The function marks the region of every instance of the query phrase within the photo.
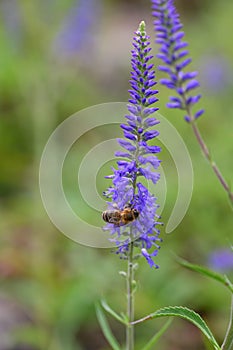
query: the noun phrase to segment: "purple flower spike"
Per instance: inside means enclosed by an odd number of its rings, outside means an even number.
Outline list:
[[[146,259],[150,267],[158,268],[153,259],[157,254],[159,247],[158,242],[160,242],[159,233],[157,226],[162,224],[158,220],[156,198],[149,192],[142,182],[142,178],[151,181],[155,184],[159,180],[160,174],[156,171],[160,164],[160,161],[155,154],[160,153],[160,147],[156,146],[151,146],[147,143],[158,136],[159,132],[151,128],[160,123],[152,114],[159,109],[152,106],[151,105],[159,100],[154,97],[159,91],[151,89],[157,83],[154,81],[155,75],[153,65],[150,61],[154,57],[149,54],[151,50],[149,41],[145,31],[145,23],[141,22],[138,30],[135,34],[133,45],[131,65],[132,64],[130,96],[128,107],[128,113],[125,117],[125,123],[120,124],[126,139],[118,139],[119,145],[125,149],[115,153],[116,157],[120,157],[123,159],[117,161],[117,167],[108,178],[112,179],[112,186],[103,194],[112,200],[108,204],[108,209],[113,213],[117,212],[122,214],[127,207],[130,210],[136,210],[136,217],[127,223],[122,220],[119,216],[116,222],[109,220],[104,229],[110,230],[111,236],[111,241],[115,243],[117,247],[117,253],[122,257],[127,257],[129,252],[129,246],[133,241],[134,250],[139,249],[139,254]]]
[[[183,25],[180,22],[179,15],[174,5],[174,0],[152,0],[152,14],[156,19],[154,23],[155,30],[157,35],[156,39],[156,43],[160,45],[160,51],[157,57],[162,60],[164,64],[158,67],[159,70],[168,74],[169,78],[161,79],[160,83],[166,86],[167,88],[175,90],[179,97],[170,97],[170,101],[167,105],[168,108],[178,108],[187,112],[188,116],[184,116],[187,122],[192,122],[200,116],[203,112],[203,110],[198,111],[194,114],[192,114],[191,109],[200,99],[201,95],[194,96],[190,96],[193,90],[199,87],[199,83],[195,78],[198,72],[183,72],[183,69],[188,66],[191,61],[191,58],[186,58],[189,52],[186,48],[189,44],[183,41],[184,33],[182,30]]]

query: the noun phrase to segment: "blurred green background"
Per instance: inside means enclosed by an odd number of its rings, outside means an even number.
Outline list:
[[[113,308],[120,311],[125,310],[125,284],[117,272],[125,268],[125,263],[108,250],[88,248],[73,242],[57,231],[49,219],[42,205],[38,183],[38,171],[41,154],[49,136],[58,125],[72,114],[86,107],[105,102],[127,101],[128,97],[131,41],[135,30],[142,19],[146,20],[148,32],[154,41],[153,27],[149,0],[80,0],[34,1],[0,0],[1,23],[0,28],[0,151],[1,166],[0,177],[0,277],[1,281],[0,304],[0,350],[90,350],[105,350],[109,349],[96,320],[94,303],[104,296]],[[229,248],[232,243],[233,226],[232,214],[227,197],[201,153],[189,127],[179,112],[164,108],[170,92],[160,87],[160,112],[174,124],[186,143],[193,161],[195,179],[192,201],[184,220],[172,234],[167,235],[162,232],[163,243],[157,261],[161,268],[157,271],[151,270],[143,260],[138,271],[139,286],[136,298],[136,315],[137,319],[165,305],[185,305],[201,313],[221,342],[227,326],[230,295],[220,285],[181,268],[174,261],[173,252],[195,263],[207,264],[211,253],[219,249]],[[193,60],[192,69],[199,70],[203,97],[201,103],[206,110],[205,115],[197,122],[214,157],[228,180],[232,182],[233,166],[233,68],[232,23],[233,1],[187,1],[181,0],[176,2],[184,25]],[[76,152],[72,152],[72,163],[64,176],[64,186],[73,203],[81,203],[74,189],[77,185],[75,171],[76,165],[89,149],[92,141],[96,144],[108,138],[121,136],[120,129],[108,130],[99,127],[93,135],[84,135],[80,141]],[[186,322],[175,320],[169,330],[160,341],[159,348],[163,350],[204,349],[203,340],[197,330]],[[172,160],[165,148],[161,156],[168,185],[168,193],[162,219],[166,223],[173,207],[177,192],[177,174]],[[137,350],[159,329],[164,322],[154,320],[136,329]],[[87,221],[98,220],[100,215],[82,202],[82,213]],[[125,331],[111,319],[111,324],[115,334],[123,343]],[[102,176],[98,176],[97,189],[100,194],[110,184]],[[157,48],[153,45],[154,55]],[[99,174],[107,175],[103,170]]]

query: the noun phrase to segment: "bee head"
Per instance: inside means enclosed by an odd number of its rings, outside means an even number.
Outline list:
[[[138,218],[139,214],[139,211],[136,209],[134,209],[132,210],[134,215],[135,219]]]

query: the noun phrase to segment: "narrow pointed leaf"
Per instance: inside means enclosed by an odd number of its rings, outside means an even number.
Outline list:
[[[198,327],[201,331],[208,339],[213,346],[215,350],[220,350],[220,348],[214,337],[212,333],[205,322],[201,317],[201,316],[192,310],[189,309],[185,307],[179,306],[170,306],[161,309],[139,320],[132,322],[132,324],[142,323],[143,322],[147,320],[161,317],[170,316],[177,316],[187,320],[194,324],[197,328]]]
[[[223,343],[221,349],[224,350],[232,350],[233,348],[233,295],[232,297],[231,308],[230,319],[227,332]]]
[[[121,348],[119,344],[113,334],[110,328],[106,318],[102,310],[98,304],[96,306],[96,312],[97,318],[103,333],[106,339],[109,343],[111,346],[113,350],[121,350]]]
[[[193,271],[201,273],[201,274],[217,281],[224,285],[226,287],[233,293],[233,285],[226,275],[222,274],[219,273],[207,268],[200,265],[198,265],[190,263],[187,261],[178,257],[176,257],[177,262],[181,265]]]
[[[123,324],[126,325],[127,323],[127,321],[113,310],[110,307],[104,299],[103,301],[102,299],[101,304],[104,310],[112,316],[117,320]]]
[[[170,325],[173,319],[171,318],[169,318],[167,322],[164,325],[151,339],[142,350],[148,350],[152,349],[152,345],[153,347],[161,337],[166,331]]]

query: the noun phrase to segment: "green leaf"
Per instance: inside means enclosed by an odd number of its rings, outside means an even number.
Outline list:
[[[223,275],[219,273],[207,268],[200,265],[198,265],[190,263],[187,261],[178,257],[176,257],[177,262],[181,265],[193,271],[198,272],[219,282],[229,289],[231,292],[232,294],[233,292],[233,285],[226,275]]]
[[[147,350],[151,349],[153,345],[155,345],[160,338],[166,331],[170,325],[173,320],[172,318],[169,318],[167,322],[164,325],[151,339],[142,350]]]
[[[215,350],[220,350],[220,348],[214,337],[212,333],[208,327],[205,322],[200,316],[200,315],[193,311],[185,307],[179,306],[169,306],[171,307],[167,307],[160,309],[154,313],[151,314],[139,320],[132,322],[132,324],[135,324],[143,322],[147,320],[156,318],[160,317],[171,316],[177,316],[185,319],[191,322],[192,323],[201,330],[201,331],[208,339],[213,346]]]
[[[123,324],[126,325],[128,324],[127,320],[122,317],[113,310],[110,307],[105,300],[102,300],[101,302],[101,306],[103,307],[105,311],[115,318],[117,320]]]
[[[224,350],[232,350],[233,348],[233,295],[232,297],[231,308],[230,319],[227,332],[223,343],[221,349]]]
[[[105,337],[111,346],[113,350],[121,350],[121,348],[119,344],[113,334],[110,328],[106,318],[103,312],[102,311],[101,307],[97,304],[96,307],[96,313],[98,321]]]

